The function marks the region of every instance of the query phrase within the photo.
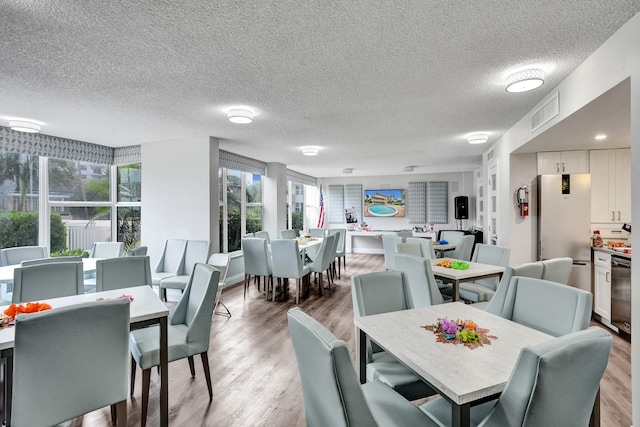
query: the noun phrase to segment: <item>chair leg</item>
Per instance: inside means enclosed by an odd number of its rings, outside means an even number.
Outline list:
[[[115,405],[115,415],[116,419],[115,422],[117,427],[126,427],[128,423],[127,405],[127,401],[123,400],[111,406],[114,407]]]
[[[227,306],[223,303],[222,298],[221,298],[218,303],[218,305],[220,305],[224,308],[226,312],[221,311],[217,311],[213,314],[218,315],[225,316],[230,318],[231,316],[231,314]]]
[[[193,356],[189,356],[187,357],[191,374],[192,377],[195,377],[195,369]]]
[[[249,285],[249,280],[250,276],[246,274],[245,275],[244,292],[244,297],[246,300],[246,294],[247,288]]]
[[[341,267],[340,269],[341,265],[340,258],[339,256],[337,259],[338,275],[339,280],[341,277]]]
[[[167,302],[167,290],[168,289],[160,287],[161,297],[162,301]]]
[[[209,393],[210,401],[212,401],[212,385],[210,372],[207,353],[206,351],[202,353],[201,352],[201,357],[203,365],[205,377],[205,381],[206,380]]]
[[[150,382],[151,368],[143,370],[143,385],[142,396],[141,419],[141,427],[145,427],[146,425],[148,409],[149,392]]]
[[[132,356],[131,361],[131,371],[130,390],[130,396],[133,396],[134,392],[135,383],[136,367],[137,365],[135,360]]]

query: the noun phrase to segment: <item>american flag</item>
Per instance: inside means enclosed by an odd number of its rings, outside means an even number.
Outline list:
[[[322,186],[320,186],[319,208],[319,216],[318,221],[317,228],[324,228],[324,206],[323,199]]]

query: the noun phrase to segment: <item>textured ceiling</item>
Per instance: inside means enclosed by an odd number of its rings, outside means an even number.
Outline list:
[[[354,168],[354,175],[399,174],[404,166],[416,166],[415,173],[469,169],[479,164],[486,146],[470,146],[463,137],[478,131],[489,132],[491,144],[537,103],[640,9],[640,0],[614,1],[432,1],[250,1],[88,0],[3,0],[0,18],[0,124],[6,125],[9,118],[28,118],[42,123],[43,133],[111,146],[123,146],[171,139],[212,136],[220,138],[222,149],[269,162],[282,162],[292,169],[318,177],[340,176],[343,168]],[[531,66],[543,68],[548,76],[542,89],[523,94],[507,94],[502,81],[511,72]],[[250,105],[259,110],[253,124],[241,126],[229,123],[224,110],[234,105]],[[303,157],[300,148],[309,145],[321,147],[318,157]]]

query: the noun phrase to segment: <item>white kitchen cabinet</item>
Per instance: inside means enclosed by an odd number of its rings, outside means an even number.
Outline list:
[[[631,223],[631,156],[630,149],[617,149],[615,150],[593,150],[590,154],[591,188],[591,221],[603,223]]]
[[[611,321],[611,255],[598,251],[594,251],[594,271],[593,284],[594,288],[593,292],[594,306],[593,311],[601,316],[604,320]]]
[[[568,174],[589,173],[589,152],[584,150],[578,151],[546,152],[538,153],[538,175],[551,174]]]

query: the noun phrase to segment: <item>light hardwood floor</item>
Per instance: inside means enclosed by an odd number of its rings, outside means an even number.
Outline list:
[[[253,285],[244,300],[242,285],[224,291],[224,301],[232,313],[232,318],[214,316],[211,331],[211,341],[209,355],[214,392],[213,402],[209,402],[200,359],[196,358],[196,378],[191,378],[186,360],[171,363],[169,371],[170,426],[305,426],[305,420],[302,392],[295,356],[288,332],[286,311],[296,306],[293,294],[287,302],[270,302]],[[302,300],[299,306],[330,329],[334,334],[348,343],[355,361],[353,315],[350,288],[351,276],[385,269],[382,255],[347,254],[347,270],[331,289],[322,297],[318,296],[317,285],[313,286],[310,297]],[[631,412],[630,343],[614,335],[614,347],[602,384],[602,427],[631,426]],[[101,409],[71,422],[71,426],[109,426],[109,409]],[[158,374],[152,370],[148,426],[159,426],[158,407]],[[138,371],[135,396],[129,400],[129,425],[139,425],[141,375]],[[292,293],[296,282],[290,281]]]

